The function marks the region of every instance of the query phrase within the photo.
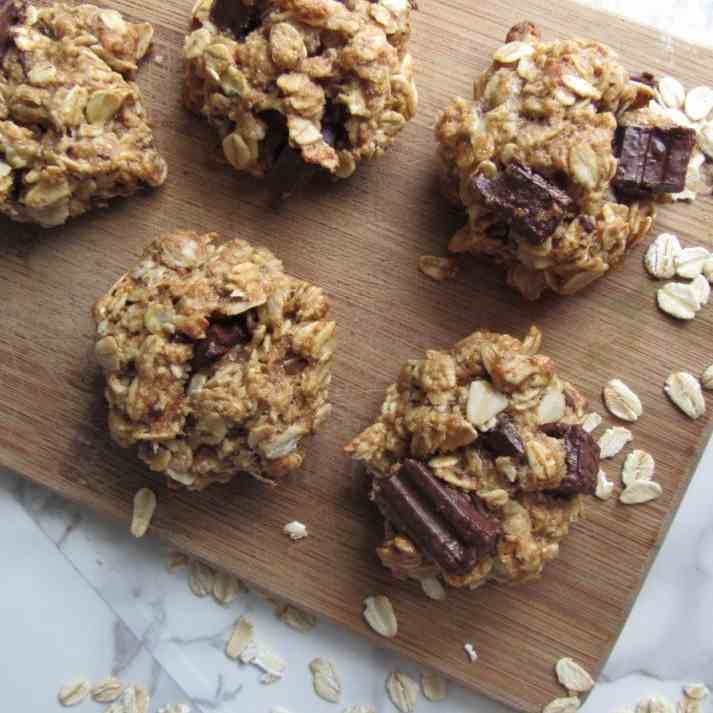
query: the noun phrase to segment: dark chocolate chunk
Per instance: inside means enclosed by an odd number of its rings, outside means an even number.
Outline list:
[[[687,169],[695,142],[695,131],[684,127],[675,127],[668,129],[631,126],[617,128],[614,145],[615,152],[619,160],[617,172],[613,181],[613,187],[623,198],[634,199],[665,193],[677,193],[684,189]]]
[[[597,478],[600,461],[600,448],[589,433],[580,426],[560,423],[543,426],[544,431],[550,436],[564,440],[567,471],[558,488],[549,492],[557,495],[570,496],[578,494],[592,495],[596,492]]]
[[[325,142],[332,147],[336,149],[340,149],[347,148],[350,144],[349,136],[345,125],[350,113],[342,102],[336,102],[328,99],[324,111],[322,121],[322,134]]]
[[[521,439],[514,426],[510,417],[505,414],[500,414],[497,418],[496,426],[492,429],[480,434],[480,442],[496,456],[522,457],[525,452],[524,446]]]
[[[384,516],[396,529],[408,536],[421,551],[432,559],[448,574],[463,575],[469,573],[481,557],[493,552],[501,532],[500,523],[477,509],[468,495],[448,486],[437,479],[426,465],[414,460],[407,460],[396,475],[375,481],[373,498]]]
[[[306,184],[315,174],[318,168],[303,161],[301,152],[292,148],[289,143],[289,136],[285,116],[279,112],[272,110],[259,114],[260,118],[267,124],[266,134],[261,146],[261,150],[267,158],[267,165],[266,179],[272,194],[280,198],[289,196],[302,185]]]
[[[523,21],[513,26],[508,32],[506,36],[506,43],[517,41],[538,40],[540,39],[540,33],[535,24],[529,21]]]
[[[12,43],[12,35],[11,30],[20,20],[24,7],[24,3],[19,0],[0,0],[0,59],[4,58],[5,53]]]
[[[244,314],[234,318],[213,321],[207,329],[205,338],[196,342],[194,346],[192,369],[196,371],[206,367],[229,352],[231,348],[239,344],[244,344],[251,340]]]
[[[411,538],[416,546],[429,556],[447,573],[457,575],[466,575],[477,562],[477,552],[475,548],[467,549],[431,511],[428,502],[398,476],[394,476],[380,482],[375,500],[384,517],[391,522],[396,528]]]
[[[262,0],[257,0],[251,5],[240,0],[215,0],[210,12],[210,19],[219,29],[230,31],[238,41],[243,40],[260,25],[261,19],[260,5]]]
[[[512,228],[533,243],[540,244],[553,234],[574,204],[567,194],[542,176],[519,164],[511,164],[495,178],[491,179],[480,173],[472,179],[473,186],[481,195],[486,205],[502,217]]]
[[[645,71],[638,74],[634,74],[630,75],[630,80],[636,82],[646,85],[653,88],[656,86],[656,78],[654,74],[647,71]]]
[[[480,554],[485,554],[493,551],[500,532],[499,522],[485,516],[476,510],[469,496],[452,488],[438,480],[426,465],[412,459],[406,461],[400,471],[433,505],[436,513],[441,515],[455,531],[461,540],[467,544],[477,546]]]

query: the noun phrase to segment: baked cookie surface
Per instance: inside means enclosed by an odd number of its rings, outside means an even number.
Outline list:
[[[599,463],[599,446],[581,426],[586,402],[574,386],[558,377],[551,359],[538,353],[542,336],[534,326],[524,340],[488,332],[475,332],[448,351],[427,351],[425,358],[406,362],[396,383],[388,388],[379,419],[345,448],[358,461],[364,463],[371,478],[370,495],[386,520],[386,535],[377,555],[395,576],[422,579],[436,575],[455,587],[474,587],[488,580],[507,582],[527,580],[539,576],[546,562],[557,556],[560,542],[583,511],[583,497],[595,493]]]
[[[286,195],[320,169],[340,178],[351,176],[360,160],[380,155],[415,113],[417,97],[407,45],[410,34],[410,6],[406,0],[344,0],[198,0],[193,11],[194,29],[185,42],[186,75],[184,92],[186,107],[203,116],[218,130],[226,159],[236,170],[269,177],[274,191]]]
[[[576,39],[543,42],[533,24],[523,23],[511,29],[506,44],[495,51],[493,65],[475,82],[473,102],[458,98],[441,115],[435,128],[446,196],[467,210],[467,224],[452,237],[449,247],[452,252],[468,252],[504,267],[508,283],[530,299],[536,299],[547,289],[566,295],[582,289],[620,263],[628,250],[652,227],[655,200],[683,190],[688,162],[695,140],[693,132],[646,108],[654,93],[646,83],[632,80],[611,49],[594,41]]]
[[[58,225],[95,207],[106,205],[111,198],[130,195],[145,186],[156,187],[163,184],[168,168],[156,149],[138,86],[129,80],[152,43],[153,29],[148,23],[128,23],[118,12],[85,5],[29,6],[19,1],[3,3],[6,23],[0,68],[0,142],[3,154],[0,163],[0,211],[16,221],[37,223],[47,228]]]
[[[122,277],[96,304],[93,312],[97,327],[96,356],[107,378],[106,397],[109,404],[109,427],[113,439],[124,448],[138,445],[138,455],[154,471],[165,474],[169,482],[197,490],[245,473],[274,484],[302,464],[309,435],[315,432],[329,415],[328,393],[335,342],[335,323],[327,319],[328,303],[320,288],[286,274],[280,261],[267,250],[237,239],[217,246],[216,235],[180,232],[160,238],[149,245],[137,267]]]

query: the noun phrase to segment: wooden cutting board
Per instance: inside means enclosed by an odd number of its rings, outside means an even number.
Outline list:
[[[182,42],[193,0],[113,0],[105,4],[157,25],[156,61],[148,61],[138,77],[156,125],[158,143],[171,169],[164,189],[123,202],[52,232],[3,222],[0,240],[0,299],[3,313],[0,343],[0,463],[69,498],[128,523],[133,492],[150,482],[147,469],[107,439],[101,376],[94,358],[90,304],[134,261],[150,238],[177,228],[213,230],[265,244],[277,253],[294,274],[322,285],[330,295],[339,328],[339,349],[333,388],[334,416],[312,447],[303,473],[276,492],[250,480],[212,488],[200,495],[176,494],[154,485],[160,499],[153,532],[165,540],[398,651],[467,685],[524,711],[534,711],[561,692],[553,676],[553,663],[561,656],[572,656],[597,675],[606,660],[688,483],[711,427],[709,418],[691,422],[667,401],[661,387],[670,370],[687,369],[697,375],[712,358],[713,305],[690,324],[680,324],[658,312],[653,301],[657,285],[644,274],[639,246],[620,270],[575,297],[527,304],[503,286],[497,271],[465,261],[458,280],[435,285],[415,269],[419,254],[444,254],[448,238],[463,219],[438,196],[432,127],[438,110],[454,95],[469,96],[471,84],[511,25],[525,18],[538,22],[546,37],[580,34],[608,42],[620,51],[629,69],[673,73],[690,87],[713,80],[713,53],[563,0],[423,0],[414,20],[413,50],[421,99],[418,117],[403,132],[395,148],[348,182],[319,184],[275,211],[261,183],[236,176],[221,160],[212,130],[180,108]],[[476,592],[451,592],[445,604],[426,600],[417,584],[392,582],[375,557],[380,521],[351,480],[352,467],[340,448],[376,416],[386,386],[396,378],[400,364],[431,347],[447,347],[479,326],[521,336],[533,321],[545,331],[544,352],[556,358],[561,373],[578,384],[601,413],[600,389],[613,376],[623,379],[641,396],[646,413],[634,427],[635,445],[654,454],[664,497],[637,508],[594,501],[542,581],[515,588],[489,586]],[[678,232],[686,244],[713,244],[708,226],[713,217],[713,201],[706,197],[693,204],[661,209],[657,229]],[[390,595],[399,617],[399,636],[391,642],[374,636],[360,618],[363,597],[378,593]],[[293,518],[306,522],[311,534],[306,541],[291,543],[280,531]],[[481,659],[472,665],[462,650],[466,641],[474,642]],[[605,464],[610,476],[617,481],[623,456]]]

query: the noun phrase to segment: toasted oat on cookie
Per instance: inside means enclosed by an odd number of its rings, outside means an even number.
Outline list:
[[[468,221],[451,239],[449,247],[454,253],[467,252],[500,265],[506,272],[508,284],[530,299],[537,299],[547,289],[566,295],[579,291],[620,263],[628,250],[652,227],[655,203],[683,190],[696,135],[691,129],[674,125],[670,118],[647,107],[655,92],[650,85],[632,80],[611,49],[595,41],[578,39],[544,42],[532,23],[521,23],[509,32],[506,44],[495,51],[493,64],[474,84],[474,100],[456,99],[441,113],[435,131],[443,172],[443,188],[448,197],[467,211]]]
[[[148,23],[129,23],[117,12],[85,4],[74,6],[59,4],[35,7],[20,0],[1,0],[0,55],[0,140],[3,155],[0,159],[0,212],[17,221],[36,223],[44,227],[56,226],[95,207],[105,206],[111,198],[130,195],[143,187],[162,186],[167,174],[166,164],[156,149],[139,88],[130,78],[152,43],[153,29]]]
[[[109,405],[109,427],[113,439],[124,448],[138,445],[138,455],[153,471],[165,474],[170,484],[179,484],[196,491],[245,473],[274,484],[302,465],[308,440],[330,414],[328,395],[335,342],[335,323],[327,319],[329,305],[321,289],[285,273],[281,262],[268,250],[237,239],[217,245],[215,234],[179,232],[157,239],[147,247],[140,262],[97,301],[93,313],[97,326],[96,356],[107,378],[105,394]]]
[[[583,496],[595,494],[599,464],[599,446],[582,427],[586,402],[574,386],[558,377],[551,359],[538,353],[542,336],[534,326],[524,340],[479,330],[446,351],[428,350],[424,358],[408,361],[401,370],[398,381],[388,388],[379,419],[345,447],[352,457],[364,463],[371,477],[371,498],[385,518],[385,539],[377,552],[383,564],[396,576],[422,580],[435,575],[454,587],[475,587],[489,579],[504,582],[529,580],[540,575],[546,562],[557,556],[560,542],[583,510]]]
[[[341,178],[351,176],[360,160],[380,155],[415,113],[417,97],[408,45],[411,7],[407,0],[197,0],[193,12],[193,31],[187,36],[184,52],[186,67],[184,95],[187,108],[203,116],[218,130],[226,159],[236,170],[267,177],[273,192],[286,196],[319,171]]]

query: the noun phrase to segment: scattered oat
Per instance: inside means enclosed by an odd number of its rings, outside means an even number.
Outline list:
[[[386,596],[381,595],[374,597],[367,597],[364,601],[364,609],[363,616],[372,629],[382,636],[388,638],[392,638],[396,636],[398,631],[398,625],[391,601]]]
[[[694,122],[705,120],[713,108],[713,89],[703,86],[699,86],[689,91],[686,96],[684,106],[685,114]]]
[[[692,419],[697,419],[705,413],[706,409],[705,401],[702,392],[700,382],[692,375],[686,372],[674,372],[667,378],[664,388],[665,392],[674,404],[688,416]]]
[[[288,535],[291,539],[297,541],[306,538],[308,535],[307,527],[302,523],[298,521],[292,521],[286,525],[283,529],[284,534]]]
[[[134,495],[133,514],[130,529],[132,535],[137,538],[143,537],[148,529],[155,511],[157,502],[156,496],[153,491],[147,488],[142,488]]]
[[[701,377],[701,384],[704,389],[709,390],[713,390],[713,364],[712,364],[704,370]]]
[[[444,586],[436,576],[422,578],[420,581],[423,592],[431,599],[438,601],[443,601],[446,597],[446,592]]]
[[[253,623],[244,617],[240,617],[237,621],[234,627],[226,646],[226,654],[229,658],[236,659],[242,656],[253,642],[254,630]]]
[[[167,705],[162,707],[158,709],[158,713],[191,713],[191,708],[188,704],[182,703]],[[107,711],[106,713],[111,713]]]
[[[705,260],[703,267],[702,274],[707,278],[709,282],[713,282],[713,256]]]
[[[76,705],[84,701],[88,696],[90,692],[90,684],[88,680],[84,679],[77,679],[64,685],[58,693],[58,699],[61,705],[68,707]]]
[[[412,713],[415,711],[419,688],[418,683],[407,674],[400,672],[393,672],[387,677],[386,684],[386,690],[391,701],[397,709],[403,713]]]
[[[685,320],[690,320],[694,318],[701,307],[697,293],[690,284],[669,282],[657,291],[657,303],[660,309],[675,318]]]
[[[619,500],[622,504],[632,505],[637,504],[642,504],[651,501],[660,497],[663,491],[660,485],[654,481],[640,480],[634,480],[630,485],[626,486],[620,495]]]
[[[580,701],[578,697],[572,696],[573,697],[559,698],[555,699],[549,703],[543,708],[542,713],[574,713],[580,708]]]
[[[703,247],[690,247],[682,249],[675,257],[676,270],[676,274],[681,277],[688,279],[692,279],[701,274],[703,269],[704,264],[710,256],[709,251]]]
[[[602,500],[607,500],[612,496],[614,488],[613,482],[608,479],[605,472],[601,469],[598,472],[596,489],[595,493],[596,497]]]
[[[421,675],[421,689],[425,698],[433,702],[438,702],[446,699],[448,691],[447,688],[447,682],[445,678],[439,674],[433,673],[425,673]]]
[[[312,673],[314,690],[316,694],[324,700],[334,703],[338,703],[341,695],[341,685],[336,671],[333,664],[329,661],[322,658],[316,658],[309,663],[309,668]]]
[[[377,713],[374,707],[367,705],[353,705],[346,708],[342,713]]]
[[[636,713],[674,713],[674,707],[672,703],[663,697],[657,696],[651,696],[640,700],[636,707]]]
[[[278,615],[281,621],[294,630],[304,633],[312,630],[316,625],[317,621],[316,617],[290,605],[285,605],[280,611]]]
[[[611,458],[615,457],[622,449],[625,445],[633,440],[633,435],[629,429],[621,427],[611,427],[605,431],[598,441],[599,446],[601,451],[600,455],[602,459]]]
[[[236,577],[226,572],[221,571],[217,571],[214,577],[212,591],[213,598],[220,604],[227,605],[234,601],[237,597],[245,588],[240,580]]]
[[[455,259],[450,257],[440,257],[429,255],[423,255],[419,257],[418,264],[419,270],[425,275],[434,280],[439,282],[448,280],[454,278],[457,273],[457,263]]]
[[[282,678],[287,668],[287,662],[281,657],[273,652],[262,644],[258,644],[254,653],[246,662],[254,665],[262,670],[263,674],[260,679],[261,684],[268,685],[274,683]],[[245,657],[245,653],[241,657],[241,661]]]
[[[686,96],[685,88],[680,81],[670,76],[662,76],[657,83],[657,88],[661,102],[664,106],[675,109],[682,109]]]
[[[701,306],[708,304],[711,292],[711,287],[707,278],[701,274],[694,278],[690,284],[692,289],[696,295],[698,301]]]
[[[198,597],[204,597],[212,593],[215,575],[214,570],[199,560],[192,560],[189,567],[189,575],[188,580],[189,586],[194,595]]]
[[[650,244],[644,258],[644,263],[647,270],[652,276],[659,279],[670,278],[674,277],[676,273],[676,258],[681,251],[681,246],[678,237],[669,233],[662,233]]]
[[[184,567],[188,566],[189,560],[187,555],[178,551],[174,551],[169,553],[166,565],[168,571],[172,574]]]
[[[103,679],[95,684],[91,689],[91,696],[93,700],[99,703],[110,703],[117,699],[121,694],[123,687],[121,683],[116,677],[111,676]]]
[[[710,692],[704,683],[691,683],[684,686],[684,694],[685,696],[694,700],[704,700],[710,696]]]
[[[583,420],[581,425],[584,430],[590,433],[597,429],[602,422],[602,418],[597,412],[593,412],[586,415]]]
[[[625,485],[631,485],[634,481],[641,480],[649,481],[653,479],[655,468],[655,462],[653,457],[647,452],[637,449],[629,453],[624,463],[622,471],[622,480]]]
[[[503,64],[512,64],[525,57],[528,57],[534,53],[535,49],[531,43],[520,41],[512,41],[502,46],[494,53],[493,58],[496,61]]]
[[[140,685],[133,685],[125,688],[118,700],[110,705],[105,711],[105,713],[148,713],[149,709],[149,694],[146,688]]]
[[[603,395],[605,404],[611,413],[615,416],[625,421],[634,422],[642,415],[643,410],[641,402],[638,396],[624,383],[618,379],[611,379],[603,389]]]
[[[471,662],[475,662],[478,660],[478,656],[477,652],[472,643],[468,642],[464,645],[464,649],[467,655]]]
[[[582,693],[590,691],[594,687],[594,682],[590,675],[581,665],[577,663],[571,658],[565,657],[558,660],[555,666],[557,677],[561,685],[571,693]]]

